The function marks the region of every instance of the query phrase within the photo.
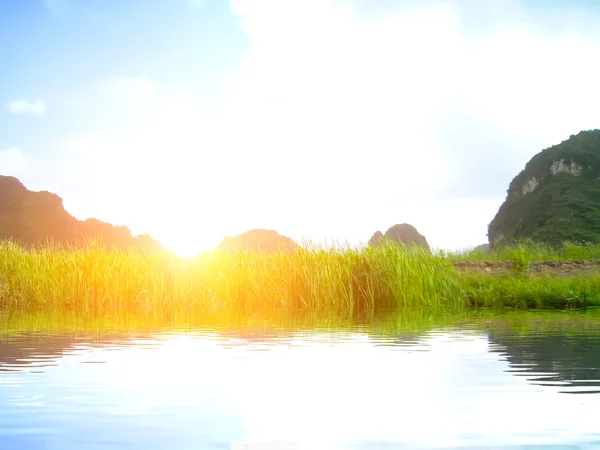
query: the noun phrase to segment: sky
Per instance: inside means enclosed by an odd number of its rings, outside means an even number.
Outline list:
[[[134,234],[148,233],[179,254],[191,255],[213,248],[224,238],[255,228],[273,229],[298,241],[359,244],[397,223],[411,223],[436,249],[463,249],[487,242],[487,227],[505,198],[508,185],[534,154],[583,130],[600,128],[600,2],[565,0],[374,0],[0,0],[0,175],[17,176],[29,189],[56,192],[69,212],[79,219],[94,217],[118,225],[127,225]]]

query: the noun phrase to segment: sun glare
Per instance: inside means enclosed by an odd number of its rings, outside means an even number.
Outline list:
[[[200,253],[214,249],[218,244],[220,240],[211,233],[200,233],[196,234],[186,233],[180,233],[176,231],[167,235],[161,239],[159,239],[164,246],[178,255],[183,258],[192,258]]]

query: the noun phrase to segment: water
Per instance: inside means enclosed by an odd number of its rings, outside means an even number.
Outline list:
[[[251,330],[227,331],[209,328],[145,333],[42,333],[20,332],[0,335],[0,449],[371,449],[426,448],[600,448],[600,327],[595,328],[573,316],[542,327],[537,316],[470,322],[418,331],[360,326],[341,329]]]

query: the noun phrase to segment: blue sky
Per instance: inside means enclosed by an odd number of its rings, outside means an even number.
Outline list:
[[[52,109],[41,122],[25,122],[19,117],[3,116],[8,122],[2,132],[11,143],[22,145],[23,139],[33,139],[32,127],[43,127],[35,130],[42,133],[40,147],[50,139],[78,130],[101,128],[114,117],[103,117],[97,123],[93,108],[74,111],[79,103],[89,99],[94,86],[112,78],[148,77],[166,89],[180,89],[204,102],[214,101],[217,81],[235,68],[249,42],[237,26],[236,17],[232,15],[226,2],[205,2],[205,8],[196,8],[186,0],[133,0],[123,1],[49,0],[0,1],[0,54],[10,70],[3,71],[0,95],[2,99],[23,98],[42,98]]]
[[[486,242],[486,228],[503,200],[509,182],[535,153],[582,130],[599,127],[600,64],[595,57],[600,51],[600,2],[491,0],[418,1],[391,0],[0,0],[0,174],[17,176],[32,190],[48,190],[60,194],[68,211],[80,218],[93,217],[130,227],[134,233],[148,232],[178,252],[190,254],[216,245],[222,237],[257,227],[273,229],[296,239],[366,242],[373,232],[404,221],[415,225],[435,247],[452,249]]]

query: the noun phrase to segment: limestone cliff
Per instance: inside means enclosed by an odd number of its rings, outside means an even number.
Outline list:
[[[567,241],[584,243],[600,241],[600,130],[580,132],[559,144],[546,149],[535,155],[512,181],[509,186],[506,199],[490,224],[488,230],[488,237],[491,245],[496,246],[522,239],[529,239],[554,245]]]
[[[425,250],[430,251],[429,245],[425,237],[418,232],[415,227],[409,224],[396,224],[387,230],[384,234],[379,231],[375,232],[367,244],[373,246],[377,246],[384,240],[389,240],[406,245],[418,245],[424,248]]]

